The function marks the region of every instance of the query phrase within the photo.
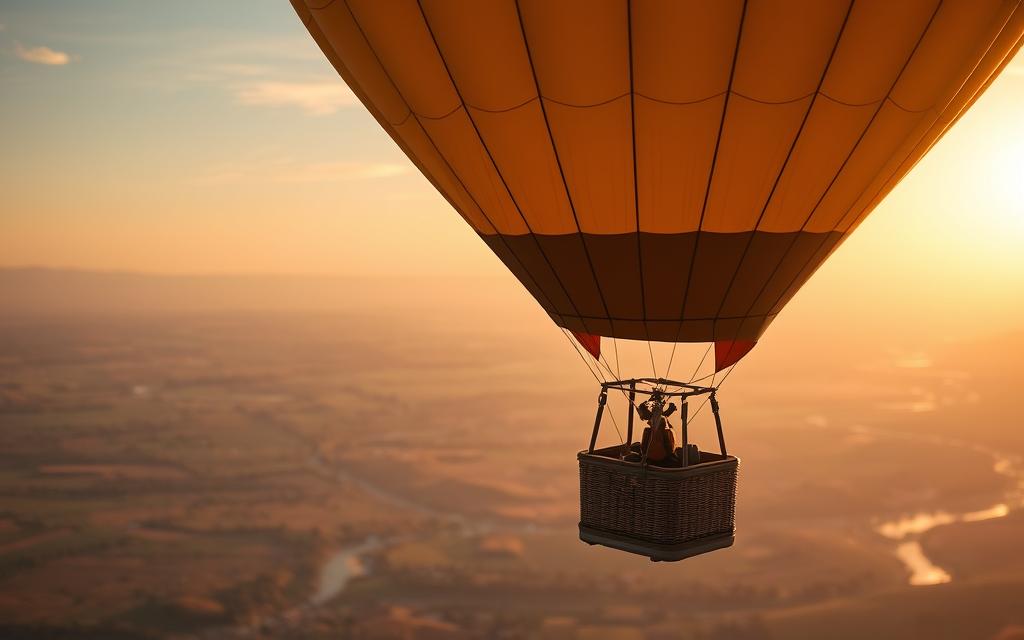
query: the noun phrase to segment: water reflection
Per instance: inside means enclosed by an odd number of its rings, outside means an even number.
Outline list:
[[[888,432],[864,427],[854,427],[850,430],[855,434],[871,433],[893,437],[912,439],[964,449],[969,449],[991,457],[993,461],[993,471],[1014,481],[1013,485],[1002,497],[1004,501],[985,509],[956,514],[941,510],[933,512],[922,512],[877,524],[874,530],[885,538],[901,542],[896,549],[896,554],[911,574],[909,582],[913,586],[932,585],[950,582],[952,578],[948,572],[931,562],[925,555],[919,541],[920,536],[936,527],[959,523],[972,523],[1004,517],[1012,510],[1024,506],[1024,473],[1021,469],[1021,460],[986,447],[940,436]]]
[[[919,513],[909,517],[905,516],[900,519],[883,523],[876,528],[877,532],[889,539],[900,540],[910,535],[919,535],[937,526],[953,523],[959,521],[956,516],[943,511],[932,513]]]
[[[970,523],[1004,517],[1010,512],[1010,506],[1004,503],[999,503],[989,508],[957,515],[942,511],[931,513],[921,513],[882,523],[875,528],[877,532],[888,539],[897,540],[913,539],[902,542],[897,546],[896,555],[911,573],[909,583],[914,586],[932,585],[950,582],[952,578],[948,572],[934,564],[926,557],[920,544],[916,538],[935,527],[957,523]]]
[[[933,564],[925,555],[919,541],[910,541],[899,544],[896,550],[896,555],[911,572],[909,583],[913,586],[923,586],[941,584],[950,582],[952,578],[944,569]]]
[[[365,575],[367,569],[361,556],[381,546],[382,542],[374,536],[362,543],[340,550],[331,556],[322,566],[319,587],[310,602],[314,605],[320,605],[330,600],[339,594],[352,579]]]
[[[901,540],[910,536],[916,536],[924,533],[936,527],[960,522],[967,523],[988,520],[1006,516],[1010,511],[1010,506],[1002,502],[989,508],[957,515],[942,511],[931,513],[918,513],[911,516],[905,516],[900,519],[886,522],[876,527],[876,531],[888,539]]]
[[[997,504],[991,508],[967,513],[961,517],[961,522],[975,522],[1004,517],[1008,514],[1010,510],[1008,504]]]

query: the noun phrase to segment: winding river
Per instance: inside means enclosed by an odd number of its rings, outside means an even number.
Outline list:
[[[936,436],[923,436],[855,427],[854,432],[926,442],[955,448],[959,450],[972,450],[991,458],[993,462],[993,472],[1012,481],[1010,488],[1000,497],[998,502],[987,508],[959,513],[944,511],[921,512],[876,524],[875,531],[882,536],[896,543],[895,554],[909,571],[909,584],[913,586],[924,586],[948,583],[953,579],[950,573],[927,558],[919,539],[927,532],[938,527],[959,523],[972,523],[1004,517],[1014,510],[1024,507],[1024,471],[1019,457],[1006,455],[989,448],[955,439]]]
[[[1020,457],[1007,455],[986,447],[947,437],[898,432],[855,426],[851,430],[855,433],[947,446],[961,451],[971,450],[991,458],[993,472],[1012,481],[1011,487],[992,505],[982,509],[957,513],[942,510],[916,513],[878,522],[873,525],[874,532],[895,543],[894,553],[908,570],[910,586],[941,585],[952,580],[951,574],[927,557],[920,540],[925,533],[938,527],[961,523],[970,523],[1004,517],[1012,511],[1024,506],[1024,470]],[[360,542],[341,548],[330,554],[321,567],[318,587],[308,602],[308,606],[319,606],[339,596],[353,579],[366,575],[369,570],[365,555],[395,543],[396,539],[372,536]],[[310,465],[340,481],[353,482],[387,503],[457,523],[464,536],[474,535],[493,528],[486,523],[471,523],[459,514],[440,513],[383,491],[328,464],[317,455],[309,460]]]
[[[358,544],[343,548],[331,554],[321,567],[318,588],[310,599],[310,604],[314,606],[322,605],[340,594],[352,579],[367,575],[367,566],[362,556],[385,546],[386,540],[373,536]]]
[[[894,553],[909,572],[908,583],[913,586],[923,586],[947,583],[953,579],[950,573],[930,560],[919,541],[925,533],[938,527],[961,523],[972,523],[1004,517],[1013,510],[1024,507],[1024,472],[1020,458],[1003,454],[994,450],[955,439],[886,431],[859,426],[851,429],[856,433],[939,444],[961,450],[968,449],[991,457],[993,473],[1012,479],[1012,484],[999,501],[987,508],[957,513],[942,510],[916,513],[878,522],[873,527],[876,533],[895,543]],[[328,556],[321,568],[318,588],[308,602],[313,606],[319,606],[339,596],[353,579],[366,575],[369,569],[364,559],[365,555],[394,543],[396,540],[371,536],[362,542],[339,549]],[[459,522],[464,535],[472,535],[491,528],[486,525],[471,526],[462,516],[451,514],[440,514],[416,504],[416,510]],[[391,503],[407,507],[406,501],[361,483],[379,497]],[[346,474],[333,470],[337,478],[352,481]],[[318,458],[314,463],[323,470],[327,465]]]

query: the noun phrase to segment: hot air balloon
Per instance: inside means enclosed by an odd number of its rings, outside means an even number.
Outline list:
[[[732,366],[750,350],[800,287],[985,90],[1023,43],[1024,11],[1017,0],[394,0],[291,0],[299,16],[338,73],[403,151],[534,297],[558,327],[571,334],[601,372],[601,339],[714,343],[716,372]],[[727,453],[714,387],[669,380],[655,375],[602,381],[591,445],[578,455],[581,472],[581,539],[672,561],[732,544],[738,460]],[[673,406],[700,395],[711,400],[721,451],[696,451],[687,441],[685,417],[674,466],[656,466],[647,458]],[[625,393],[630,403],[627,441],[612,448],[595,448],[608,393]],[[633,443],[634,413],[649,423],[649,437]]]

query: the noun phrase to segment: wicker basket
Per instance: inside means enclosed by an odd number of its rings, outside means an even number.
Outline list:
[[[734,538],[735,501],[739,460],[733,456],[701,452],[700,463],[682,468],[666,468],[625,461],[619,458],[620,446],[578,453],[580,468],[580,537],[588,543],[605,545],[648,556],[653,560],[676,560],[731,545]]]

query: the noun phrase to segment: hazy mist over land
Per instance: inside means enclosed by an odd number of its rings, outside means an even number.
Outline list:
[[[1023,438],[1017,408],[1024,336],[1018,333],[949,332],[959,324],[923,325],[914,342],[889,340],[881,326],[837,337],[837,317],[852,323],[871,314],[854,303],[826,310],[797,299],[720,391],[730,448],[743,459],[735,548],[666,566],[578,542],[576,451],[586,444],[597,385],[558,329],[510,278],[386,279],[238,276],[178,277],[40,270],[0,272],[0,469],[0,628],[6,636],[94,638],[262,637],[489,638],[498,637],[675,638],[683,624],[694,638],[860,638],[865,637],[1006,638],[1020,625],[1024,567],[1016,550],[1024,525],[1021,508]],[[673,372],[689,378],[705,346],[680,349]],[[619,342],[623,368],[647,374],[646,353]],[[713,427],[702,414],[690,433],[710,447]],[[986,612],[981,620],[958,613],[966,607]],[[668,347],[659,344],[654,356],[665,367]],[[614,429],[605,429],[602,442],[617,442]],[[621,401],[612,397],[611,408],[623,420]]]
[[[285,0],[94,0],[0,1],[0,480],[0,639],[120,640],[319,639],[418,640],[819,640],[1021,640],[1024,636],[1024,382],[1024,53],[1020,55],[812,277],[728,378],[712,374],[708,346],[604,342],[604,370],[596,370],[365,109]],[[673,565],[580,543],[577,452],[589,443],[600,375],[656,373],[717,384],[730,452],[741,457],[736,546]],[[784,120],[761,119],[738,137],[736,163],[718,160],[733,82],[710,101],[654,108],[698,114],[720,127],[711,162],[726,176],[724,191],[697,184],[701,230],[709,198],[771,182],[765,158],[785,151]],[[885,153],[872,128],[874,103],[835,105],[799,92],[769,102],[797,119],[803,103],[829,106],[822,147],[843,139],[831,126],[841,112],[863,115],[866,156]],[[879,102],[881,132],[932,120],[936,105],[904,95]],[[952,61],[963,16],[989,5],[946,2],[930,51]],[[839,175],[872,164],[852,149],[813,208],[854,188]],[[618,444],[628,407],[612,393],[599,445]],[[696,407],[691,439],[707,449],[718,443],[708,410]],[[632,184],[623,202],[641,202],[634,114],[631,177],[594,186]],[[621,94],[600,112],[628,124]],[[630,95],[633,91],[633,21],[626,26]],[[663,146],[685,160],[682,171],[700,157],[677,143]],[[793,207],[773,186],[756,226],[773,203]],[[787,177],[803,123],[774,184]],[[856,55],[849,66],[854,75],[876,63]],[[758,138],[778,136],[780,144],[755,154]],[[739,61],[740,33],[721,50]],[[476,191],[514,192],[482,178]],[[677,187],[678,174],[665,168],[657,178]],[[347,2],[306,3],[342,13]],[[743,185],[751,161],[766,171]]]
[[[438,309],[455,301],[440,293],[445,290],[457,290],[459,285],[427,278],[294,275],[170,275],[35,268],[0,269],[0,290],[3,300],[0,310],[9,315],[99,313],[149,313],[160,312],[183,313],[256,310],[261,311],[291,311],[392,310],[397,307]],[[486,294],[500,278],[457,279],[464,284],[463,293]],[[477,285],[474,280],[482,281],[486,286]]]

